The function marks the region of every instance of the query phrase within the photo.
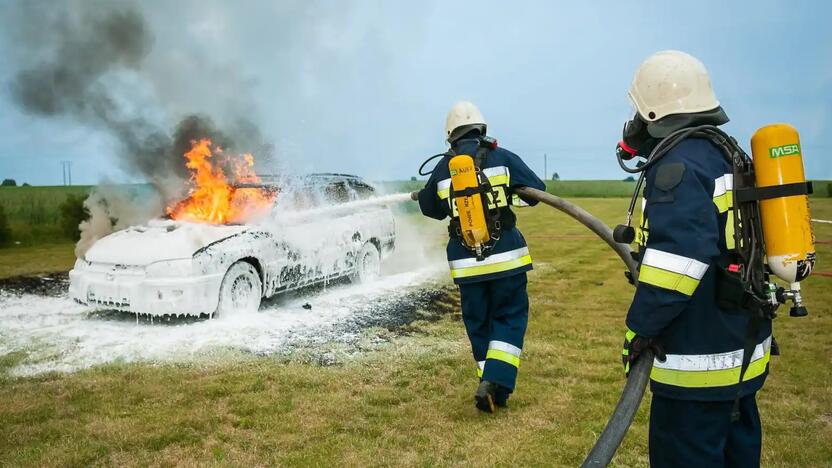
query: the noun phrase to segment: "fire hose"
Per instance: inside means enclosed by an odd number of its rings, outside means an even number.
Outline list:
[[[608,466],[631,424],[639,407],[648,382],[653,362],[653,351],[645,350],[632,366],[618,402],[603,431],[581,466],[586,468]],[[597,218],[582,208],[547,192],[528,187],[515,188],[515,193],[527,199],[533,199],[559,210],[570,216],[588,228],[601,238],[617,253],[629,270],[633,279],[637,282],[638,266],[631,254],[631,250],[628,245],[615,242],[611,229]]]
[[[570,216],[591,230],[603,240],[615,251],[625,264],[629,270],[633,278],[637,278],[638,272],[637,264],[632,256],[631,251],[628,245],[615,242],[612,230],[605,224],[597,218],[585,210],[561,198],[543,191],[529,187],[515,188],[514,192],[524,198],[529,199],[533,199],[559,210]]]
[[[653,352],[646,349],[632,366],[618,402],[603,431],[581,466],[586,467],[601,467],[609,464],[627,432],[641,403],[653,364]],[[596,217],[578,206],[549,193],[529,187],[515,188],[515,193],[526,199],[533,199],[559,210],[573,218],[595,233],[611,247],[626,265],[635,282],[638,277],[638,267],[628,245],[615,242],[612,230]]]

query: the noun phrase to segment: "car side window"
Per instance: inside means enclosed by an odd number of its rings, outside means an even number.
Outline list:
[[[374,188],[360,181],[350,180],[329,183],[325,188],[325,195],[327,200],[332,203],[344,203],[352,201],[367,199],[374,194]]]

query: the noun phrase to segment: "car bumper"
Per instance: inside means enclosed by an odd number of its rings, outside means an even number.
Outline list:
[[[69,294],[73,299],[96,309],[116,310],[151,315],[187,315],[194,316],[213,313],[217,308],[219,291],[223,275],[219,274],[170,278],[149,278],[140,274],[122,273],[107,273],[88,271],[81,271],[74,269],[69,272],[70,282]]]

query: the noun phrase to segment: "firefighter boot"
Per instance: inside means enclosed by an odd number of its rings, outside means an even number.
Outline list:
[[[511,393],[509,389],[505,387],[497,385],[494,396],[494,403],[497,407],[506,408],[508,407],[508,400]]]
[[[489,413],[495,413],[495,394],[497,390],[497,386],[491,382],[484,380],[480,382],[475,395],[476,407],[481,411]]]

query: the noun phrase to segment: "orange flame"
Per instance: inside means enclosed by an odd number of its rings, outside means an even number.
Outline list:
[[[192,142],[192,148],[184,155],[187,160],[186,167],[192,171],[190,181],[192,186],[187,198],[167,208],[167,212],[172,219],[215,224],[242,223],[264,215],[272,206],[276,195],[272,192],[261,188],[238,188],[231,185],[221,168],[212,164],[213,153],[222,154],[222,149],[216,148],[212,151],[210,138]],[[229,159],[229,163],[234,173],[233,183],[259,183],[260,180],[254,169],[254,157],[250,154],[245,154],[241,157]]]

